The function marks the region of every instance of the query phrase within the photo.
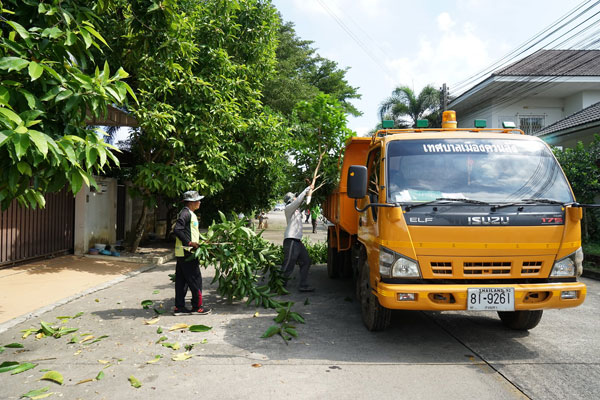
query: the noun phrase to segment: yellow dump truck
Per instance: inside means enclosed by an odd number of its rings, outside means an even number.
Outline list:
[[[328,274],[331,278],[352,275],[356,282],[356,294],[361,304],[363,321],[368,330],[381,330],[389,326],[392,309],[417,310],[455,310],[496,311],[504,324],[512,329],[527,330],[539,324],[544,309],[576,307],[586,298],[586,286],[576,279],[581,275],[583,258],[580,229],[582,210],[576,202],[568,181],[549,147],[541,140],[509,126],[497,129],[484,128],[484,121],[476,121],[475,128],[456,128],[455,112],[444,112],[442,128],[382,129],[370,138],[356,137],[347,140],[338,189],[329,196],[324,206],[324,214],[331,223],[328,229]]]

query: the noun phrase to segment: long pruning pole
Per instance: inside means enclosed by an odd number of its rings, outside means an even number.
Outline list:
[[[312,195],[312,193],[321,187],[324,183],[315,188],[316,181],[320,176],[318,173],[322,160],[327,151],[326,149],[321,152],[322,146],[320,138],[321,136],[321,130],[319,127],[318,144],[319,158],[315,169],[313,173],[313,176],[311,184],[312,189],[308,192],[306,199],[306,205],[310,204]]]

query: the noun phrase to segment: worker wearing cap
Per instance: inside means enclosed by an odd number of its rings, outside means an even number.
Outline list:
[[[176,263],[175,304],[174,315],[197,314],[208,314],[212,310],[208,307],[203,305],[202,290],[202,277],[200,271],[198,260],[194,257],[192,251],[199,247],[200,236],[199,235],[198,220],[194,212],[200,207],[200,200],[205,196],[200,196],[197,191],[187,191],[183,195],[184,206],[179,214],[173,231],[176,237],[175,249]],[[192,306],[192,310],[185,308],[185,297],[189,286],[192,296],[191,302]]]
[[[308,274],[311,262],[308,252],[301,240],[302,236],[303,218],[302,214],[298,209],[302,203],[312,186],[308,186],[301,194],[296,197],[293,193],[289,192],[283,197],[286,204],[284,211],[286,218],[287,226],[285,231],[283,244],[284,258],[282,269],[285,278],[289,279],[293,271],[295,264],[299,263],[300,277],[299,291],[304,292],[311,292],[315,290],[308,285]]]

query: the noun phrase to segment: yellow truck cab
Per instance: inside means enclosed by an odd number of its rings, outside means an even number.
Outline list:
[[[544,309],[574,307],[583,303],[587,287],[576,279],[581,275],[583,258],[580,233],[581,209],[576,202],[568,181],[549,147],[541,140],[514,128],[491,129],[477,128],[457,129],[453,113],[443,115],[451,123],[440,129],[386,129],[378,131],[372,138],[352,138],[347,141],[338,189],[330,195],[324,207],[324,213],[331,223],[328,232],[328,273],[331,278],[351,273],[356,281],[356,294],[361,303],[363,320],[368,330],[381,330],[390,324],[391,309],[497,311],[504,325],[525,331],[538,325]]]

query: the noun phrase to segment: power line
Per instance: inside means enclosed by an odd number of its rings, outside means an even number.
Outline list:
[[[476,81],[496,70],[511,64],[519,57],[536,46],[540,46],[543,41],[548,39],[555,35],[558,36],[546,44],[546,46],[551,44],[560,39],[565,33],[558,35],[561,30],[574,23],[580,18],[599,4],[600,0],[596,0],[593,4],[589,6],[582,11],[579,11],[593,0],[586,0],[574,8],[537,34],[497,61],[478,73],[470,77],[451,86],[458,94],[472,85]],[[567,33],[580,26],[581,23],[570,29]],[[578,14],[573,16],[576,12]]]
[[[360,37],[355,34],[343,21],[342,19],[337,16],[337,14],[324,3],[323,0],[317,0],[320,5],[342,29],[361,49],[384,73],[391,73],[381,62],[371,51],[367,45],[362,41]]]

